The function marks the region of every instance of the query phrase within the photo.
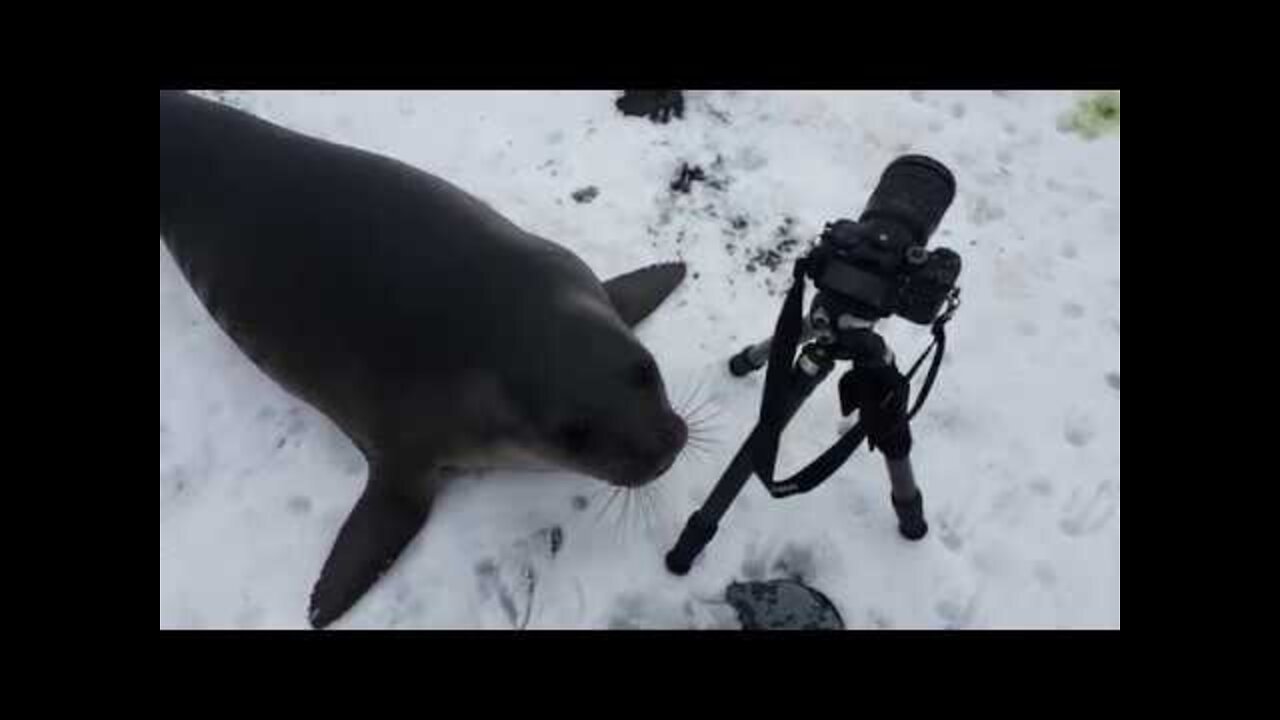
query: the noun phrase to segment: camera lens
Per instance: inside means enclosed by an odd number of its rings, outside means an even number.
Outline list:
[[[925,246],[955,197],[956,184],[952,173],[938,161],[922,155],[906,155],[895,160],[886,168],[863,213],[861,221],[885,220],[905,225],[913,235],[912,244]]]

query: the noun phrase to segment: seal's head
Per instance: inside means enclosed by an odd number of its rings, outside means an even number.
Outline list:
[[[541,329],[554,337],[537,345],[548,350],[539,357],[527,358],[527,371],[518,391],[525,414],[534,433],[524,441],[534,452],[558,464],[618,486],[635,487],[646,485],[667,472],[689,439],[686,421],[671,407],[663,377],[653,357],[623,322],[595,297],[557,313],[557,321],[544,324]]]

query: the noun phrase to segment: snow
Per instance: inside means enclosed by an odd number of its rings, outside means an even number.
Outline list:
[[[710,451],[686,454],[648,495],[614,499],[598,481],[566,473],[500,471],[462,479],[445,491],[424,530],[388,574],[335,628],[736,628],[723,594],[731,581],[798,574],[832,600],[850,628],[1119,628],[1120,622],[1120,144],[1118,131],[1087,138],[1062,121],[1083,96],[1065,92],[689,92],[685,118],[663,126],[618,114],[607,92],[244,92],[222,98],[299,131],[388,154],[437,174],[484,199],[519,225],[577,251],[602,278],[680,256],[690,264],[690,279],[637,333],[658,359],[674,399],[715,412]],[[737,380],[723,369],[729,355],[770,333],[788,281],[791,259],[828,221],[857,215],[886,164],[904,151],[931,154],[955,172],[960,192],[931,245],[952,247],[964,256],[963,305],[949,329],[950,349],[937,385],[916,421],[913,459],[932,532],[919,544],[898,537],[882,458],[860,451],[838,474],[810,494],[774,502],[754,479],[725,517],[718,535],[686,578],[670,577],[661,560],[689,513],[700,504],[756,419],[763,373]],[[211,321],[160,244],[160,624],[162,628],[303,628],[311,585],[363,482],[364,460],[330,422],[259,373]],[[833,442],[841,426],[833,378],[817,391],[784,435],[778,473],[783,478]],[[896,319],[880,326],[902,360],[909,363],[928,344],[928,330]],[[701,165],[714,182],[695,182],[687,195],[668,189],[682,162]],[[760,259],[786,236],[802,240],[768,264]]]

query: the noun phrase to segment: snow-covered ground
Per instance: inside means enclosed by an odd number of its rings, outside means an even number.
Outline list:
[[[642,502],[607,501],[599,482],[570,474],[495,472],[457,482],[441,498],[428,525],[392,570],[336,628],[729,628],[737,623],[722,594],[732,580],[798,574],[832,599],[851,628],[1075,628],[1120,626],[1120,143],[1118,129],[1090,139],[1064,120],[1082,95],[1062,92],[690,92],[685,120],[662,125],[620,115],[606,92],[229,92],[223,99],[299,131],[381,152],[431,171],[483,198],[520,226],[574,249],[603,277],[679,256],[690,264],[689,281],[638,331],[663,368],[672,396],[715,407],[714,447],[703,457],[687,454]],[[811,494],[774,502],[753,479],[688,577],[668,576],[661,558],[757,418],[762,375],[735,380],[723,368],[728,355],[771,332],[794,255],[830,220],[856,216],[887,163],[904,151],[931,154],[955,171],[960,191],[932,244],[953,247],[964,255],[963,306],[950,327],[950,348],[938,385],[916,421],[914,461],[933,531],[917,545],[897,536],[882,458],[862,452]],[[183,628],[302,628],[309,592],[339,526],[361,490],[364,460],[328,421],[258,372],[211,321],[160,244],[160,626]],[[840,428],[834,376],[803,409],[785,436],[778,475],[783,478],[834,440]],[[912,360],[928,343],[928,330],[897,319],[881,326],[902,359]],[[682,195],[668,188],[683,161],[703,166],[709,178]],[[598,191],[587,203],[572,196],[588,186]]]

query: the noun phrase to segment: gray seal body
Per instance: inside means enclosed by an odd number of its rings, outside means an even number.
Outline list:
[[[576,254],[513,225],[483,202],[441,179],[387,157],[305,136],[220,104],[179,92],[160,92],[160,234],[184,276],[215,321],[264,373],[330,418],[361,450],[370,466],[365,491],[342,527],[313,591],[309,617],[316,628],[326,626],[353,606],[422,527],[448,468],[482,465],[486,457],[511,452],[623,486],[641,486],[664,473],[684,446],[688,428],[669,403],[658,367],[631,330],[684,280],[683,264],[654,265],[602,283]]]

